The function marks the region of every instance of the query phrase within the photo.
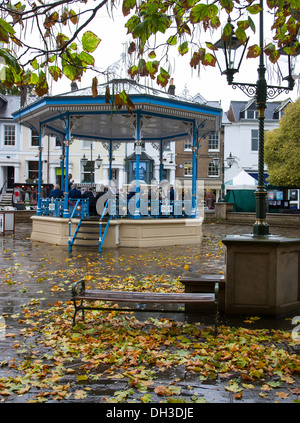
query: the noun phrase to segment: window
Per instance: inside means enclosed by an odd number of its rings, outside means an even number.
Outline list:
[[[93,161],[88,161],[86,165],[84,166],[82,165],[81,183],[92,183],[94,182],[95,168],[95,162]]]
[[[187,176],[192,176],[192,162],[185,162],[184,165],[184,175]]]
[[[251,151],[258,151],[259,134],[259,131],[255,129],[256,130],[251,130]]]
[[[209,162],[208,171],[208,176],[219,176],[219,167],[214,164],[213,162]]]
[[[39,162],[37,161],[29,161],[28,164],[28,179],[31,181],[38,180],[39,168]]]
[[[209,136],[208,146],[209,150],[219,150],[219,134],[217,131]]]
[[[257,119],[258,115],[258,111],[256,110],[247,110],[247,119]]]
[[[38,132],[34,129],[32,129],[31,134],[31,146],[38,147],[39,145],[39,136]]]
[[[15,125],[4,125],[4,145],[7,146],[15,146]]]
[[[82,148],[89,148],[90,150],[91,146],[92,144],[92,148],[94,148],[93,143],[93,142],[94,141],[84,140],[82,142]]]
[[[192,144],[190,140],[186,140],[185,142],[184,140],[184,150],[187,151],[191,151],[192,149]]]

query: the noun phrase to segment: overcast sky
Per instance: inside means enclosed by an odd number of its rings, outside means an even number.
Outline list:
[[[210,67],[204,68],[202,66],[199,76],[197,70],[192,71],[189,65],[190,57],[190,52],[184,56],[180,56],[177,52],[176,47],[174,47],[174,56],[170,57],[169,64],[172,70],[171,72],[176,88],[176,94],[181,94],[186,87],[191,95],[193,96],[199,93],[208,101],[221,101],[221,105],[225,111],[227,111],[231,100],[243,100],[247,101],[250,99],[239,89],[228,86],[225,76],[221,76],[218,66],[214,68]],[[125,20],[120,12],[116,11],[114,15],[114,19],[109,18],[104,8],[99,15],[88,28],[97,34],[102,40],[94,55],[96,59],[96,67],[103,71],[109,66],[120,59],[121,55],[125,50],[124,44],[130,42],[130,38],[127,34],[127,30],[124,26]],[[259,59],[246,59],[245,56],[239,73],[235,77],[235,82],[240,82],[255,83],[257,79],[257,68],[259,63]],[[65,78],[63,83],[54,83],[52,87],[52,94],[58,94],[69,91],[71,81]],[[275,100],[284,100],[289,97],[293,100],[297,99],[299,95],[299,88],[296,87],[292,92],[282,94]],[[90,85],[94,73],[88,73],[79,84],[79,88],[84,88]],[[157,87],[155,83],[149,78],[141,78],[139,83]],[[249,46],[258,42],[256,33],[249,42]],[[265,28],[270,19],[267,13],[265,13]],[[268,84],[278,85],[278,81],[274,80],[268,80]],[[99,83],[105,82],[104,78],[98,76]],[[258,16],[254,16],[253,19],[258,27],[257,20]],[[218,35],[214,35],[212,42],[216,42]],[[265,33],[266,37],[266,44],[270,41]],[[207,41],[207,33],[205,36]]]

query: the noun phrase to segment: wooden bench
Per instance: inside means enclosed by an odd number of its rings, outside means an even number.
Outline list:
[[[186,271],[181,277],[180,282],[184,285],[186,293],[210,293],[214,292],[216,282],[219,284],[218,301],[218,309],[219,313],[225,312],[225,278],[223,274],[207,274],[195,272]],[[193,304],[188,304],[187,308],[189,312],[197,311],[197,305]],[[211,309],[211,305],[207,304],[206,306],[202,306],[202,308],[207,310]]]
[[[101,301],[119,303],[123,302],[127,303],[144,304],[158,304],[165,303],[169,304],[174,303],[182,304],[201,303],[213,303],[215,308],[215,331],[217,331],[218,323],[218,299],[219,285],[217,282],[215,285],[214,293],[161,293],[153,292],[119,291],[97,290],[85,290],[85,280],[83,279],[76,282],[72,285],[72,294],[71,298],[74,305],[73,325],[74,327],[77,311],[82,310],[82,318],[84,321],[84,310],[103,310],[126,311],[130,311],[169,312],[176,313],[180,310],[153,310],[137,308],[114,308],[98,306],[89,306],[84,303],[87,302]]]

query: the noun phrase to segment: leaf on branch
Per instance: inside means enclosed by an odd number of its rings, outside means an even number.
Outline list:
[[[210,53],[206,53],[203,60],[202,59],[202,64],[205,66],[210,66],[214,67],[216,63],[216,59],[215,56],[214,56]]]
[[[70,10],[69,13],[69,17],[71,22],[75,25],[78,23],[78,16],[74,10]]]
[[[194,52],[192,58],[190,62],[190,66],[194,68],[195,69],[196,69],[200,62],[200,56],[199,52]]]
[[[62,73],[61,69],[57,66],[51,66],[48,68],[49,72],[53,78],[56,82],[62,77]]]
[[[136,46],[135,42],[131,42],[128,49],[128,54],[131,54],[135,52],[136,50]]]
[[[101,39],[91,31],[87,31],[83,34],[82,39],[82,46],[85,51],[90,53],[95,51],[101,41]]]
[[[247,38],[246,32],[245,31],[242,27],[238,27],[235,32],[236,35],[241,44],[244,44],[246,42]]]
[[[280,56],[280,53],[276,50],[276,46],[274,44],[270,43],[264,48],[264,51],[267,56],[268,56],[270,61],[274,64],[276,63]]]
[[[255,4],[254,5],[248,6],[247,9],[249,13],[253,14],[257,14],[263,9],[259,6],[261,5]]]
[[[198,23],[204,20],[207,16],[208,10],[208,6],[202,3],[195,5],[192,9],[190,13],[190,20],[192,24]]]
[[[156,54],[155,51],[152,50],[148,55],[149,58],[152,59],[156,58]]]
[[[81,60],[88,65],[92,65],[93,66],[95,62],[95,61],[94,57],[89,54],[88,53],[83,51],[83,52],[79,53],[81,54],[79,55]]]
[[[220,2],[221,6],[225,9],[228,14],[231,13],[234,7],[234,4],[232,0],[220,0]]]
[[[125,91],[123,89],[123,91],[115,96],[115,104],[118,109],[119,109],[124,105],[126,106],[129,113],[132,113],[132,109],[135,109],[135,105]]]
[[[153,61],[149,61],[146,63],[146,67],[147,71],[151,78],[151,79],[155,79],[155,74],[158,72],[159,62],[155,60]]]
[[[176,45],[177,43],[177,36],[175,35],[171,36],[170,36],[167,41],[167,44],[172,45]]]
[[[106,86],[105,95],[105,103],[108,104],[110,103],[110,90],[108,85]]]
[[[183,42],[183,43],[179,45],[178,50],[180,54],[181,55],[183,56],[185,54],[189,51],[188,42],[187,41]]]
[[[64,47],[67,42],[68,40],[69,42],[69,38],[64,34],[60,33],[59,32],[56,38],[56,40],[58,48],[60,48]]]
[[[224,28],[222,34],[221,38],[223,39],[221,40],[227,41],[230,36],[232,32],[232,26],[228,23],[227,23]]]
[[[123,0],[122,11],[123,15],[125,16],[129,15],[131,9],[133,9],[136,5],[136,0]]]
[[[206,46],[210,49],[214,51],[218,50],[218,48],[214,46],[211,42],[206,42]]]
[[[168,83],[170,76],[168,72],[166,71],[161,67],[160,69],[160,73],[157,77],[157,84],[163,86],[161,87],[165,87]]]
[[[248,16],[248,19],[249,25],[253,32],[254,34],[256,31],[256,29],[255,24],[250,16]]]
[[[40,97],[48,93],[48,85],[45,73],[44,72],[40,72],[39,77],[39,79],[35,87],[36,94]]]
[[[256,44],[254,45],[249,47],[248,49],[247,58],[255,58],[259,56],[260,56],[261,52],[261,48]]]
[[[59,16],[57,12],[55,11],[45,19],[44,23],[44,27],[47,29],[49,29],[57,23],[59,19]]]
[[[97,77],[94,77],[92,81],[92,92],[93,98],[97,96],[98,95],[97,84],[98,86],[98,81]]]
[[[21,68],[20,67],[17,61],[11,54],[7,49],[0,48],[0,57],[3,57],[5,61],[6,64],[13,69],[17,73],[19,73]]]
[[[133,80],[134,78],[138,72],[138,69],[136,65],[133,65],[133,67],[132,65],[128,71],[129,76],[130,75]]]

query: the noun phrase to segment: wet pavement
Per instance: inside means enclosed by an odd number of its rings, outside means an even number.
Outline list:
[[[195,371],[187,372],[186,365],[180,362],[177,366],[166,365],[163,372],[156,368],[155,381],[156,388],[151,390],[151,370],[144,369],[149,390],[129,391],[136,385],[129,382],[131,376],[111,374],[106,360],[98,362],[97,375],[88,378],[82,377],[82,361],[76,356],[70,361],[69,370],[60,376],[56,395],[47,393],[46,384],[42,387],[30,379],[45,379],[49,388],[48,364],[44,364],[44,369],[38,377],[31,372],[26,383],[20,379],[25,369],[19,363],[29,361],[27,354],[30,349],[30,361],[36,360],[36,367],[42,360],[50,359],[49,352],[51,345],[49,321],[53,332],[53,321],[55,314],[61,312],[64,320],[68,315],[67,326],[71,321],[71,311],[65,310],[70,299],[72,282],[88,275],[90,286],[113,289],[178,290],[181,286],[179,278],[186,270],[207,273],[224,273],[224,247],[221,240],[226,234],[236,234],[251,233],[251,227],[209,223],[203,225],[203,240],[200,245],[142,249],[134,248],[105,249],[100,255],[97,250],[74,248],[72,253],[68,253],[66,246],[49,245],[30,241],[31,224],[16,224],[15,234],[1,237],[0,278],[0,402],[10,403],[35,402],[137,402],[160,402],[173,397],[177,392],[178,402],[219,402],[223,403],[242,402],[279,402],[288,403],[297,400],[300,388],[299,377],[283,385],[273,378],[273,384],[279,383],[281,390],[262,389],[263,385],[250,382],[253,387],[243,390],[243,395],[238,396],[241,389],[235,389],[234,381],[229,384],[227,378],[201,377]],[[252,330],[268,329],[282,330],[291,335],[293,327],[291,320],[295,315],[275,319],[253,316],[238,318],[221,317],[221,324],[230,327],[241,327]],[[154,318],[156,327],[161,331],[159,319],[174,319],[182,323],[204,328],[213,324],[212,315],[200,315],[177,313],[175,308],[174,314],[158,313],[135,313],[136,320],[142,325],[148,319]],[[300,230],[296,228],[271,228],[272,234],[290,237],[299,236]],[[42,326],[49,331],[48,343],[39,341],[43,335],[41,331],[34,332],[32,328]],[[287,343],[286,349],[293,354],[299,354],[299,347]],[[158,392],[161,386],[175,388],[165,392]],[[285,395],[276,395],[284,391]],[[18,379],[19,387],[15,388]],[[68,390],[74,392],[70,396]],[[46,311],[49,315],[42,314]]]

